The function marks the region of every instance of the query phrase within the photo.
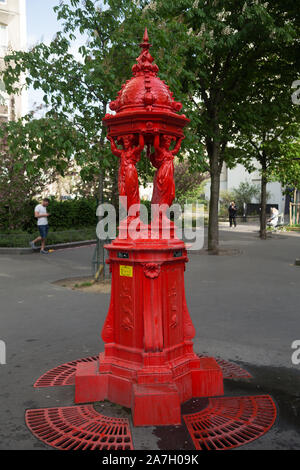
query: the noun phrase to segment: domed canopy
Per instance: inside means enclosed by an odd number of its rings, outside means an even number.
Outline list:
[[[181,103],[174,101],[173,94],[165,83],[157,75],[159,69],[157,65],[153,63],[154,59],[149,52],[150,45],[146,27],[144,35],[143,41],[140,45],[142,51],[140,55],[137,59],[137,63],[132,67],[133,77],[124,84],[119,92],[116,100],[110,103],[110,109],[117,113],[129,110],[133,108],[145,109],[148,111],[157,111],[168,110],[178,112],[182,107]]]
[[[173,95],[166,83],[157,76],[158,68],[149,52],[151,46],[146,27],[144,35],[143,41],[140,45],[142,51],[135,64],[132,69],[133,73],[133,77],[124,84],[118,94],[116,100],[110,103],[110,108],[116,114],[106,114],[103,120],[104,125],[108,127],[108,136],[113,137],[129,134],[135,134],[144,133],[147,144],[153,142],[153,135],[158,132],[171,135],[178,138],[183,136],[183,128],[190,121],[185,116],[178,114],[182,107],[181,103],[174,100]]]

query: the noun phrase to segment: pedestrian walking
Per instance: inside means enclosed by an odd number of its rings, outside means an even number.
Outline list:
[[[237,225],[236,221],[237,209],[236,205],[234,201],[232,201],[229,206],[228,210],[229,216],[230,227],[233,228],[233,224],[235,228]]]
[[[40,254],[48,254],[48,252],[45,248],[46,240],[49,228],[48,221],[48,217],[51,215],[47,212],[47,208],[49,203],[49,198],[43,198],[42,203],[37,205],[34,210],[34,215],[37,219],[37,225],[39,230],[40,236],[35,239],[35,240],[28,242],[32,249],[37,249],[35,243],[41,241],[41,245]]]

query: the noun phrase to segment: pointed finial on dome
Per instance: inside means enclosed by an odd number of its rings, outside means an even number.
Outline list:
[[[140,45],[140,47],[146,50],[150,50],[148,49],[152,46],[149,42],[149,38],[148,34],[147,27],[146,27],[144,32],[143,41]]]
[[[154,60],[149,51],[149,49],[152,45],[149,42],[149,40],[147,28],[145,28],[143,39],[143,42],[139,45],[142,49],[141,53],[137,59],[137,63],[131,68],[135,77],[139,74],[143,74],[150,73],[156,76],[158,71],[157,65],[152,63]]]
[[[144,35],[143,40],[145,42],[149,42],[148,31],[147,32],[147,27],[145,27]]]

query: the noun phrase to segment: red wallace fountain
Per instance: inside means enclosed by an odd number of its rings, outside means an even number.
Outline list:
[[[99,355],[98,362],[78,363],[75,378],[75,403],[81,403],[101,401],[106,399],[132,409],[134,426],[181,424],[181,404],[193,397],[203,397],[223,395],[223,378],[221,369],[214,358],[200,358],[194,353],[192,340],[195,332],[186,303],[184,281],[185,265],[188,261],[186,247],[183,241],[177,238],[173,224],[168,220],[170,230],[168,239],[163,236],[163,226],[166,221],[166,208],[171,205],[175,197],[174,168],[173,161],[184,137],[183,129],[190,121],[183,115],[178,114],[182,107],[181,103],[175,101],[169,87],[157,76],[158,68],[149,52],[150,46],[147,31],[145,29],[141,53],[133,67],[133,77],[123,85],[116,100],[110,103],[110,108],[115,114],[107,114],[104,119],[113,153],[120,158],[119,179],[119,196],[126,196],[128,209],[139,206],[140,200],[136,165],[144,148],[147,147],[147,156],[156,169],[152,201],[153,205],[162,207],[160,211],[156,211],[150,227],[139,220],[139,213],[129,216],[120,223],[119,236],[106,249],[110,252],[108,261],[112,275],[111,303],[102,331],[102,337],[105,344],[105,351]],[[129,224],[134,222],[140,231],[137,237],[130,237]]]
[[[75,382],[75,403],[83,405],[26,410],[26,424],[33,434],[43,442],[60,450],[126,450],[133,449],[129,420],[98,413],[90,403],[106,400],[131,408],[134,426],[185,425],[196,450],[222,450],[234,448],[255,440],[270,429],[276,418],[276,406],[270,395],[223,397],[223,379],[252,379],[251,375],[237,365],[224,360],[197,356],[193,350],[194,329],[186,304],[184,284],[184,272],[187,261],[186,245],[176,236],[174,226],[165,213],[175,197],[173,160],[181,145],[184,127],[189,121],[184,115],[180,115],[181,104],[175,101],[167,85],[157,77],[158,70],[149,52],[150,44],[145,30],[141,53],[133,70],[133,77],[124,84],[116,100],[109,104],[115,115],[107,114],[104,119],[113,153],[120,159],[119,180],[119,195],[127,197],[128,216],[120,222],[119,235],[107,248],[112,279],[111,304],[101,333],[106,349],[97,356],[77,360],[58,366],[42,375],[35,383],[35,387],[71,385]],[[146,146],[145,158],[149,158],[156,169],[152,201],[154,212],[150,226],[141,222],[139,210],[140,206],[138,179],[136,165]],[[193,404],[193,413],[181,416],[181,404],[195,397],[210,397],[205,408],[197,411],[197,399]],[[169,449],[169,443],[164,443],[162,449]],[[182,435],[179,427],[177,436]]]

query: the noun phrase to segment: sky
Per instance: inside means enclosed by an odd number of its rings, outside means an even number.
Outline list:
[[[57,0],[26,0],[27,12],[27,42],[29,46],[41,40],[47,42],[52,39],[54,35],[59,29],[59,24],[56,18],[56,15],[53,11],[53,7],[57,5],[60,2]]]
[[[59,0],[26,0],[27,16],[27,44],[29,47],[41,41],[48,43],[60,28],[59,23],[56,18],[56,15],[53,11],[53,7],[59,3]],[[37,90],[30,89],[28,93],[28,107],[30,111],[33,107],[34,103],[38,104],[42,103],[43,93]]]

